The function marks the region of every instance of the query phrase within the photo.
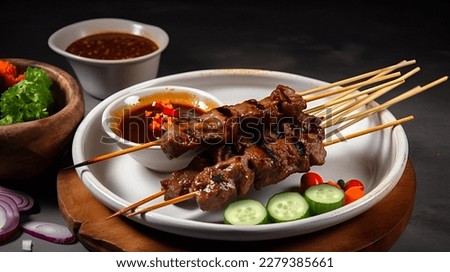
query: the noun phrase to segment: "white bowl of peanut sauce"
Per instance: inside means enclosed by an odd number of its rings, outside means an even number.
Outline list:
[[[129,88],[125,95],[120,96],[112,101],[104,110],[102,116],[102,128],[107,136],[102,138],[101,142],[105,144],[116,144],[120,149],[132,148],[150,142],[158,142],[170,123],[180,121],[185,122],[199,117],[206,112],[223,105],[222,101],[205,91],[191,87],[174,85],[141,88],[137,85]],[[163,152],[159,144],[150,147],[129,153],[134,160],[146,167],[157,172],[171,172],[185,168],[192,160],[199,150],[194,150],[187,152],[176,158],[171,158]]]
[[[169,43],[169,36],[164,30],[156,26],[119,18],[98,18],[79,22],[63,27],[52,34],[48,40],[48,45],[52,50],[66,58],[74,71],[84,91],[95,98],[104,99],[118,91],[138,83],[157,77],[161,55]]]

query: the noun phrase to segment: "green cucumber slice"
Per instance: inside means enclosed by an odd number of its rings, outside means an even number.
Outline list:
[[[296,220],[310,216],[309,215],[309,208],[308,204],[304,198],[300,193],[296,192],[281,192],[283,193],[278,193],[272,196],[269,200],[266,207],[268,212],[269,220],[273,222],[284,222]]]
[[[311,214],[315,215],[320,214],[334,210],[343,206],[344,196],[344,191],[331,185],[327,184],[321,184],[319,185],[311,186],[305,191],[304,196],[306,200],[309,205]]]
[[[268,221],[267,211],[265,207],[260,201],[252,199],[243,199],[232,202],[225,208],[224,213],[224,224],[241,225],[255,225],[267,223]]]

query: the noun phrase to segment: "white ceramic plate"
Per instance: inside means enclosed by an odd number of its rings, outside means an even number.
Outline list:
[[[363,136],[327,147],[326,163],[322,166],[315,166],[311,169],[321,174],[325,180],[332,180],[356,178],[364,182],[368,193],[360,200],[328,213],[292,222],[251,226],[236,226],[222,224],[222,211],[212,212],[202,212],[193,200],[181,204],[168,206],[131,219],[146,226],[168,232],[191,237],[224,240],[239,240],[244,241],[282,238],[309,233],[335,225],[361,214],[386,196],[395,187],[403,172],[408,158],[408,141],[402,126],[397,126]],[[325,82],[297,75],[274,71],[243,69],[221,69],[189,72],[158,78],[135,85],[121,91],[104,100],[89,113],[78,128],[73,143],[73,161],[77,163],[98,155],[116,151],[115,145],[102,144],[101,139],[104,135],[101,126],[101,116],[104,109],[110,102],[118,97],[149,86],[166,85],[182,85],[202,89],[212,93],[228,105],[252,98],[259,99],[269,95],[278,84],[284,84],[299,91],[322,85]],[[128,155],[124,155],[88,166],[77,168],[78,174],[89,191],[102,203],[115,211],[160,190],[160,181],[169,174],[155,173],[140,165]],[[266,202],[271,195],[299,185],[301,174],[295,174],[280,183],[266,187],[259,191],[251,191],[248,196]],[[346,134],[396,119],[389,111],[385,110],[379,114],[369,117],[341,132]],[[158,199],[150,203],[153,204],[163,199]]]

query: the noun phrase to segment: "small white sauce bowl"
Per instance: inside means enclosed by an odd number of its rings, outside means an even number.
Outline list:
[[[57,53],[65,57],[73,69],[83,89],[92,96],[99,99],[103,99],[120,90],[140,82],[152,79],[157,76],[161,54],[167,46],[169,41],[168,34],[162,29],[156,26],[129,20],[113,18],[98,18],[79,22],[69,25],[58,30],[51,35],[48,40],[48,44],[51,49]],[[132,34],[148,38],[155,42],[158,46],[158,50],[146,55],[134,58],[118,60],[103,60],[83,57],[66,52],[67,47],[73,42],[79,39],[87,36],[105,32],[119,32]]]
[[[108,105],[102,113],[102,127],[107,136],[102,139],[102,143],[111,144],[116,144],[123,149],[137,146],[142,144],[129,141],[114,132],[118,130],[118,126],[122,117],[121,113],[134,107],[142,106],[143,101],[160,101],[166,99],[170,100],[173,104],[181,104],[198,108],[204,111],[208,111],[212,109],[223,105],[223,102],[209,93],[198,89],[182,86],[174,86],[163,86],[149,87],[135,91],[119,97]],[[131,157],[144,166],[152,170],[159,172],[171,172],[185,168],[191,161],[198,151],[194,150],[186,153],[179,157],[171,159],[168,158],[159,145],[128,153]]]

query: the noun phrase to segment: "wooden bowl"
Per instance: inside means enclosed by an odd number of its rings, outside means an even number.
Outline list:
[[[61,69],[46,63],[32,60],[20,59],[5,59],[16,65],[19,73],[24,72],[28,66],[43,68],[53,82],[51,89],[54,100],[55,113],[47,117],[38,120],[8,125],[0,126],[0,180],[25,179],[35,176],[45,171],[57,160],[61,158],[64,153],[69,147],[76,129],[83,118],[85,113],[84,100],[82,91],[77,81],[69,74]]]

